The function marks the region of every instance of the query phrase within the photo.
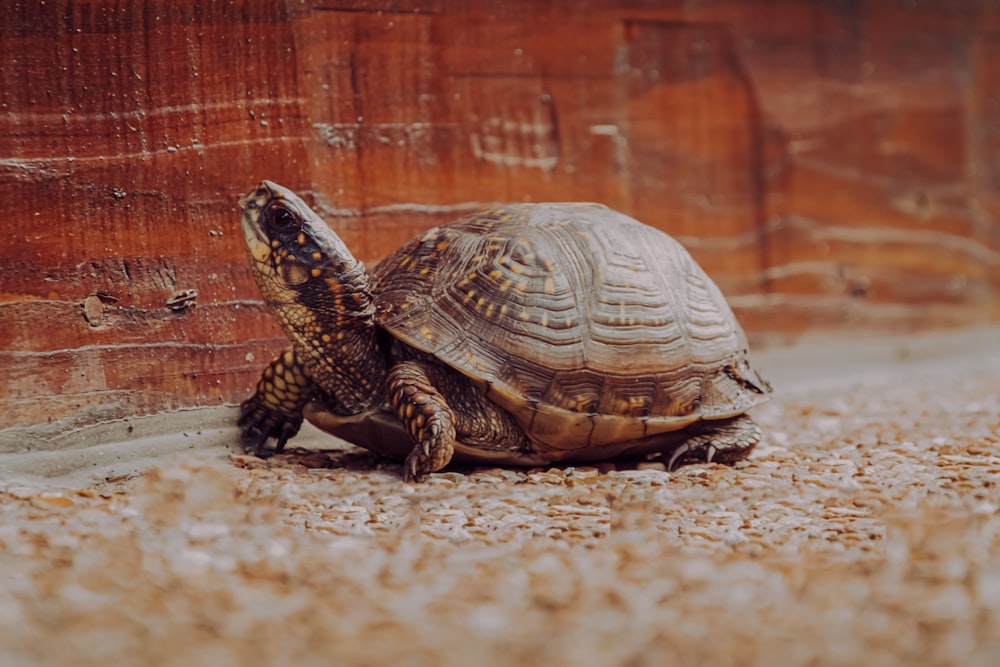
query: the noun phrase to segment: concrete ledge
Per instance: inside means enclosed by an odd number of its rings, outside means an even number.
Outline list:
[[[157,460],[198,450],[219,452],[220,457],[239,450],[239,431],[235,425],[237,406],[221,406],[178,411],[69,429],[57,423],[37,427],[11,428],[0,431],[0,479],[40,478],[65,484],[85,484],[97,480],[141,471]],[[1000,326],[968,330],[932,332],[912,335],[849,338],[820,335],[806,337],[792,346],[766,349],[753,355],[756,364],[781,395],[854,383],[868,377],[898,374],[901,382],[908,376],[939,372],[959,372],[964,369],[1000,364]],[[328,448],[346,444],[305,424],[293,443],[299,448]]]

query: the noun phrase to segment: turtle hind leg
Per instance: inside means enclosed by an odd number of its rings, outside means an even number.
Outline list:
[[[684,432],[690,435],[671,453],[666,469],[673,470],[680,465],[712,462],[731,463],[745,458],[760,441],[762,437],[762,431],[748,415],[744,414],[730,419],[722,420],[701,421]]]

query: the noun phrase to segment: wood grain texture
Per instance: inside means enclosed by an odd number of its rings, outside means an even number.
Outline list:
[[[238,232],[234,198],[265,176],[298,191],[334,225],[358,257],[372,264],[418,232],[495,202],[595,200],[677,236],[721,286],[751,336],[818,329],[924,328],[1000,320],[1000,9],[989,0],[907,5],[878,2],[612,2],[608,0],[532,2],[252,1],[188,3],[61,0],[0,5],[0,187],[4,205],[4,240],[0,245],[0,414],[0,427],[64,420],[68,425],[241,399],[281,340],[253,285]]]

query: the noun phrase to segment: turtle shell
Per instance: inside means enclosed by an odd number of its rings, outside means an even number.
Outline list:
[[[513,414],[537,448],[563,450],[602,446],[681,429],[701,419],[722,419],[740,414],[767,398],[771,388],[749,367],[746,337],[718,288],[681,245],[664,233],[600,204],[520,204],[483,212],[418,236],[374,268],[377,314],[380,325],[399,341],[434,357],[473,380],[489,398]]]

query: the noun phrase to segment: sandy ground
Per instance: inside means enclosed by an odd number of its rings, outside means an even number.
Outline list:
[[[227,452],[216,440],[233,438],[234,430],[211,425],[172,436],[181,452],[151,460],[120,443],[75,450],[69,459],[0,457],[0,665],[546,665],[955,665],[988,667],[1000,663],[1000,332],[995,331],[851,344],[817,342],[760,356],[759,364],[780,391],[773,402],[755,410],[767,441],[738,466],[700,465],[667,474],[658,463],[644,462],[557,469],[463,469],[436,474],[425,485],[403,485],[399,467],[355,449],[299,450],[266,461]],[[118,467],[87,460],[87,451],[117,452]],[[306,433],[296,444],[328,447],[331,441]]]

